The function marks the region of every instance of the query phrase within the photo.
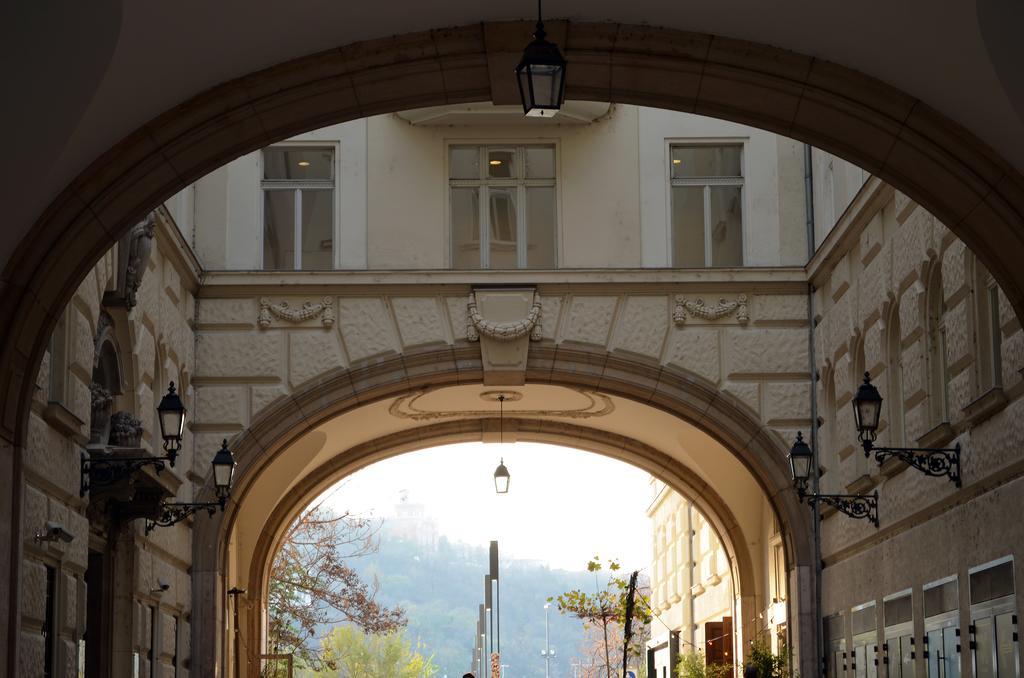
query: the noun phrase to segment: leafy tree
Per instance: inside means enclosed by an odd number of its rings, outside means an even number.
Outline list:
[[[789,672],[786,659],[786,652],[783,647],[777,655],[771,651],[770,645],[765,640],[754,640],[751,645],[746,662],[747,666],[752,666],[756,669],[758,678],[789,678]]]
[[[555,603],[560,613],[574,616],[583,621],[585,628],[596,628],[601,634],[600,648],[603,652],[603,661],[606,677],[616,675],[620,654],[613,659],[613,650],[622,646],[623,640],[616,641],[616,629],[624,626],[626,620],[629,579],[616,574],[621,568],[616,560],[608,560],[607,567],[610,574],[602,589],[598,581],[599,573],[605,566],[597,555],[587,565],[587,570],[595,575],[595,591],[592,595],[577,588],[548,599]],[[632,611],[634,632],[628,652],[631,656],[642,657],[649,632],[649,626],[651,619],[649,603],[649,586],[638,583],[636,591],[636,602]]]
[[[325,667],[323,650],[312,643],[319,630],[345,622],[371,634],[388,634],[405,627],[405,614],[401,607],[386,608],[376,601],[377,583],[368,584],[347,561],[375,552],[379,546],[376,539],[377,525],[368,519],[350,514],[335,515],[318,504],[301,514],[288,529],[271,567],[268,600],[268,645],[277,652],[294,654],[300,665],[317,669]]]
[[[400,632],[381,634],[367,634],[352,626],[345,625],[333,629],[324,640],[323,645],[325,663],[334,669],[317,675],[341,678],[429,678],[438,672],[438,668],[433,662],[433,655],[425,656],[422,644],[407,641]]]

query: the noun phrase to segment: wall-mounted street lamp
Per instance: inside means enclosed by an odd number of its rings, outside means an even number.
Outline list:
[[[82,452],[80,463],[80,496],[84,497],[93,487],[109,486],[121,480],[132,476],[146,466],[152,466],[158,474],[165,468],[165,461],[173,467],[180,448],[187,412],[180,398],[176,393],[174,382],[170,382],[168,392],[162,399],[157,409],[164,449],[167,454],[162,457],[119,457],[94,457]]]
[[[793,481],[801,501],[806,500],[811,507],[816,503],[823,503],[834,507],[841,512],[855,519],[869,519],[877,529],[879,525],[878,512],[878,494],[876,490],[872,495],[851,495],[811,493],[807,491],[808,482],[814,467],[812,450],[802,437],[802,432],[798,432],[797,438],[791,449],[789,456]]]
[[[873,450],[877,464],[881,464],[888,458],[895,457],[929,476],[938,477],[948,477],[957,487],[961,487],[960,443],[951,448],[924,448],[874,447],[880,420],[882,400],[879,390],[871,383],[869,371],[864,373],[864,381],[860,386],[853,401],[855,419],[859,440],[863,446],[865,457],[869,457]]]
[[[160,505],[160,515],[155,519],[147,519],[145,531],[147,535],[158,526],[167,527],[182,521],[198,511],[205,510],[212,517],[216,511],[224,509],[233,483],[233,476],[236,464],[233,455],[228,448],[226,438],[222,443],[222,447],[212,460],[213,476],[217,500],[213,502],[165,502]]]
[[[554,115],[560,108],[564,100],[566,61],[555,44],[547,41],[542,19],[541,0],[538,0],[538,19],[533,41],[525,48],[520,62],[515,69],[522,103],[525,115],[535,117]]]

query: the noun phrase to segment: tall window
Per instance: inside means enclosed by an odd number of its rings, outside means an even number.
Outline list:
[[[552,269],[556,267],[556,173],[555,150],[551,145],[503,146],[459,146],[451,146],[449,160],[450,216],[452,248],[452,267],[458,269]]]
[[[934,265],[927,292],[927,306],[929,390],[930,411],[934,425],[949,421],[948,400],[948,371],[946,359],[946,346],[945,305],[941,264],[937,261]]]
[[[1002,376],[1002,335],[999,302],[999,290],[993,278],[979,262],[975,261],[975,302],[978,350],[978,380],[980,393],[984,393],[993,388],[1001,386]]]
[[[335,185],[335,170],[334,153],[331,148],[288,146],[275,146],[263,150],[262,156],[263,230],[263,269],[268,270],[323,270],[333,268],[333,249]]]
[[[670,150],[672,266],[682,268],[743,266],[743,233],[742,204],[743,194],[742,145],[674,145]]]
[[[888,438],[890,445],[899,446],[904,444],[904,411],[902,339],[899,309],[895,304],[889,316],[889,323],[887,329],[887,363],[886,367],[889,405]]]

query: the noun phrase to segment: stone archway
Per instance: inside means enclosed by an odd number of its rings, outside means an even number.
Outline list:
[[[7,577],[6,608],[0,631],[15,648],[18,634],[23,454],[33,381],[59,313],[92,264],[152,207],[208,172],[239,155],[300,132],[331,123],[414,107],[473,101],[511,102],[516,96],[510,69],[533,29],[528,21],[479,24],[381,39],[304,57],[213,88],[165,113],[108,150],[55,199],[17,249],[0,278],[0,321],[6,329],[0,349],[0,447],[6,449],[0,456],[0,496],[10,497],[3,530],[9,545],[0,559],[0,578]],[[1024,317],[1024,270],[1015,264],[1024,256],[1024,178],[1017,169],[967,131],[904,92],[841,66],[765,45],[688,32],[617,24],[550,22],[550,33],[572,61],[567,91],[571,98],[630,103],[686,111],[746,123],[806,141],[861,165],[922,204],[967,243],[1005,291],[1019,317]]]
[[[195,523],[193,574],[193,661],[196,666],[213,666],[225,660],[227,589],[240,580],[255,591],[262,590],[264,570],[281,528],[301,507],[301,503],[329,480],[390,456],[441,443],[479,439],[483,428],[480,420],[457,420],[437,426],[414,426],[391,438],[373,439],[360,446],[337,451],[322,469],[289,486],[290,499],[262,509],[258,542],[233,583],[228,580],[233,531],[251,493],[275,460],[315,428],[366,407],[394,399],[422,388],[438,389],[481,383],[482,369],[478,349],[469,347],[409,355],[327,375],[263,411],[231,444],[238,460],[237,485],[226,513]],[[679,370],[591,352],[539,346],[530,349],[526,385],[585,386],[687,422],[729,451],[747,469],[782,525],[790,575],[792,637],[801,672],[813,672],[817,666],[815,602],[801,593],[814,591],[815,566],[810,513],[793,492],[786,466],[785,443],[729,396]],[[728,504],[717,492],[679,461],[655,449],[593,427],[569,426],[542,418],[524,424],[524,438],[559,443],[612,456],[654,473],[683,494],[699,499],[699,506],[713,521],[724,543],[748,544]],[[748,583],[752,578],[750,560],[735,552],[733,562]],[[246,630],[251,639],[258,631],[252,616]],[[744,602],[744,617],[753,612],[753,599]]]

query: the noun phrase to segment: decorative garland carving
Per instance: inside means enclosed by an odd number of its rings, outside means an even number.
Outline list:
[[[741,324],[746,324],[749,320],[747,295],[741,294],[734,300],[728,301],[722,297],[717,304],[707,305],[702,299],[690,300],[684,299],[682,295],[676,295],[675,299],[676,305],[673,314],[673,322],[678,326],[684,325],[688,315],[706,320],[716,320],[735,313],[737,321]]]
[[[427,389],[421,389],[409,395],[396,398],[389,409],[389,413],[394,417],[416,421],[430,421],[454,418],[487,418],[494,417],[496,413],[494,408],[478,410],[426,410],[417,406],[416,401],[431,392]],[[581,389],[571,389],[588,400],[587,404],[580,408],[557,410],[510,410],[510,416],[529,417],[552,417],[574,419],[583,419],[606,416],[615,411],[615,405],[609,397],[599,392]]]
[[[149,213],[143,221],[135,225],[129,233],[127,247],[127,260],[123,293],[127,309],[131,310],[137,303],[137,293],[141,285],[151,253],[157,223],[156,218],[156,211]]]
[[[540,299],[536,297],[526,318],[519,321],[499,323],[485,320],[478,311],[475,295],[471,294],[469,299],[468,306],[467,340],[471,342],[479,341],[481,335],[494,340],[504,342],[510,342],[528,335],[531,341],[540,341],[542,337],[542,305]]]
[[[333,304],[333,298],[325,297],[318,303],[307,301],[297,308],[292,308],[286,300],[275,304],[266,298],[260,298],[260,309],[258,319],[258,323],[261,328],[269,327],[272,323],[273,318],[294,323],[300,323],[319,317],[323,326],[328,328],[334,325],[335,319]]]

